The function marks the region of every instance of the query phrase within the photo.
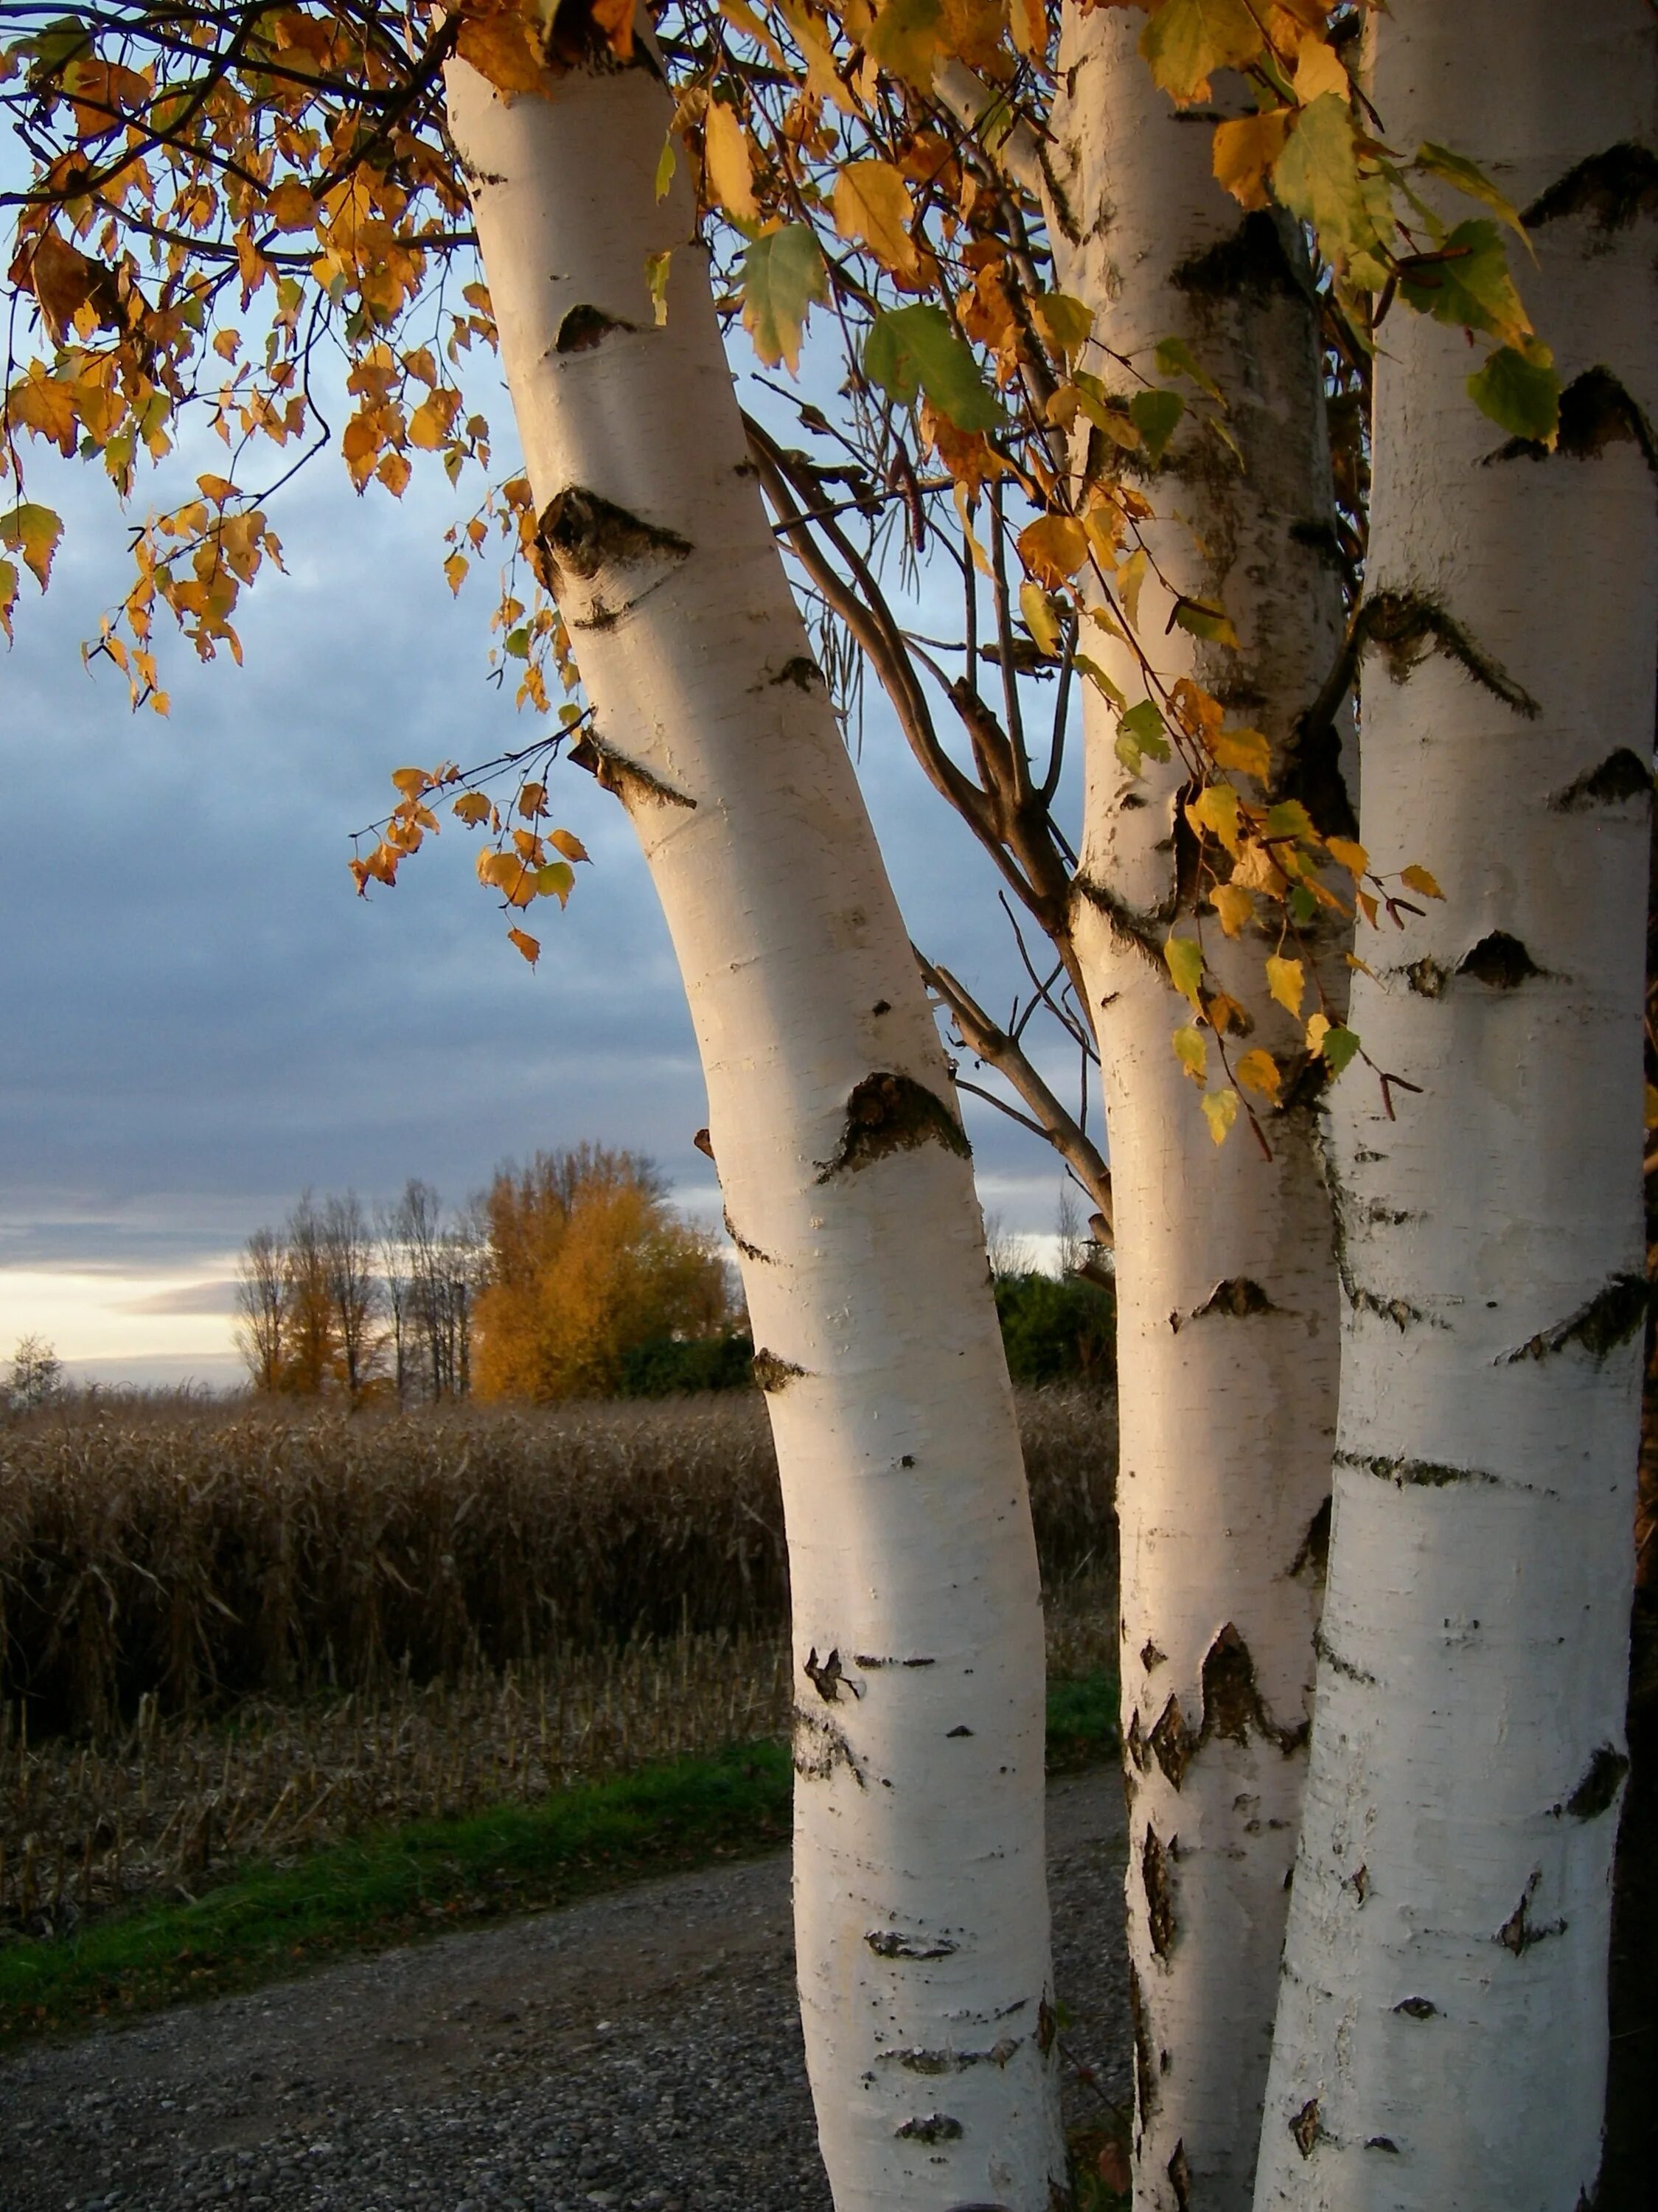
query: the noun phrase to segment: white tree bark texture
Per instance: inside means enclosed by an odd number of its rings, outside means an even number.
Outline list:
[[[710,1137],[738,1251],[783,1479],[796,1650],[795,1927],[809,2065],[826,2162],[839,2212],[937,2212],[963,2205],[1047,2212],[1062,2179],[1043,1851],[1043,1660],[1037,1571],[1022,1464],[966,1145],[942,1051],[854,776],[753,480],[689,194],[681,180],[659,203],[653,181],[673,106],[647,49],[629,67],[596,52],[534,97],[504,100],[462,63],[447,68],[449,117],[464,157],[549,575],[571,630],[598,726],[582,757],[629,811],[670,924],[708,1081]],[[665,325],[655,322],[645,257],[671,252]]]
[[[1189,934],[1200,906],[1175,763],[1130,778],[1114,751],[1117,716],[1090,685],[1085,689],[1086,820],[1073,926],[1101,1048],[1115,1206],[1119,1324],[1123,1722],[1132,1828],[1127,1899],[1137,2018],[1136,2212],[1239,2212],[1249,2203],[1309,1718],[1336,1402],[1339,1307],[1329,1217],[1315,1154],[1315,1097],[1297,1025],[1267,998],[1263,963],[1275,943],[1253,931],[1228,945],[1212,911],[1201,918],[1211,963],[1253,1026],[1289,1073],[1284,1110],[1262,1113],[1270,1162],[1242,1121],[1218,1150],[1169,1040],[1187,1013],[1171,989],[1161,946],[1177,919]],[[1335,662],[1344,623],[1314,307],[1300,239],[1270,214],[1245,215],[1212,176],[1212,123],[1175,112],[1136,52],[1139,14],[1066,8],[1049,161],[1049,225],[1059,285],[1094,309],[1096,343],[1084,364],[1126,397],[1138,386],[1120,358],[1155,383],[1157,343],[1178,336],[1225,393],[1236,453],[1189,416],[1141,488],[1163,519],[1148,528],[1159,567],[1174,587],[1230,614],[1243,649],[1232,652],[1166,628],[1172,601],[1155,576],[1145,586],[1139,629],[1163,680],[1190,675],[1274,743],[1276,796],[1301,796],[1326,831],[1351,830],[1336,734],[1299,726]],[[1136,702],[1147,688],[1133,657],[1089,631],[1086,646]],[[1345,1001],[1340,947],[1320,939],[1327,990]]]
[[[1261,2212],[1575,2212],[1596,2186],[1606,2061],[1609,1876],[1621,1779],[1643,1286],[1641,1032],[1658,574],[1653,420],[1657,395],[1658,22],[1643,0],[1605,0],[1567,12],[1535,0],[1396,0],[1378,22],[1374,99],[1389,144],[1455,143],[1527,215],[1539,266],[1512,248],[1515,271],[1565,386],[1558,452],[1503,439],[1464,389],[1479,360],[1459,331],[1394,309],[1379,333],[1369,596],[1381,614],[1363,673],[1364,837],[1377,866],[1420,860],[1443,889],[1354,982],[1352,1022],[1379,1066],[1423,1087],[1389,1115],[1357,1065],[1332,1097],[1331,1140],[1346,1302],[1332,1546],[1304,1828],[1296,1868],[1257,2196]]]

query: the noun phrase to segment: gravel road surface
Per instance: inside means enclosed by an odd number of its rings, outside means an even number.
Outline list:
[[[816,2148],[793,1994],[786,1859],[775,1856],[657,1881],[560,1911],[325,1967],[289,1984],[202,2004],[12,2057],[0,2066],[0,2212],[156,2212],[222,2202],[270,2212],[830,2212]],[[1119,1778],[1107,1768],[1054,1784],[1048,1808],[1058,1992],[1065,2012],[1069,2117],[1128,2099],[1130,2043],[1121,1899],[1123,1818]]]

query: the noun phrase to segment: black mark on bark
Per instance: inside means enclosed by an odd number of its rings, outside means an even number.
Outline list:
[[[1549,800],[1552,810],[1564,812],[1584,811],[1596,806],[1619,805],[1637,799],[1650,799],[1653,791],[1652,770],[1632,750],[1620,746],[1594,769],[1578,778]]]
[[[1286,247],[1273,213],[1264,210],[1248,214],[1230,236],[1179,263],[1169,275],[1173,288],[1195,297],[1229,301],[1245,296],[1259,298],[1277,293],[1306,302],[1306,288]]]
[[[1543,1924],[1533,1923],[1529,1917],[1530,1904],[1540,1881],[1540,1869],[1534,1870],[1515,1908],[1494,1938],[1517,1958],[1540,1942],[1565,1932],[1568,1923],[1563,1919]]]
[[[1158,1648],[1149,1637],[1139,1655],[1143,1667],[1149,1672],[1154,1669],[1158,1665],[1165,1662],[1167,1655]]]
[[[879,2053],[883,2062],[896,2063],[907,2071],[932,2076],[964,2071],[978,2064],[991,2063],[1002,2069],[1016,2053],[1023,2039],[1001,2038],[989,2051],[955,2051],[912,2047]]]
[[[1191,2186],[1189,2166],[1184,2152],[1182,2137],[1177,2143],[1166,2167],[1177,2212],[1190,2212]]]
[[[1185,1723],[1177,1697],[1171,1695],[1148,1739],[1151,1751],[1171,1786],[1178,1791],[1198,1741]]]
[[[1359,1668],[1334,1650],[1321,1628],[1315,1635],[1315,1649],[1318,1656],[1337,1674],[1360,1685],[1375,1686],[1377,1678],[1369,1672]]]
[[[1142,1729],[1140,1715],[1137,1707],[1132,1715],[1130,1726],[1126,1737],[1126,1746],[1134,1766],[1142,1773],[1145,1771],[1148,1762],[1145,1737]]]
[[[573,306],[561,319],[556,340],[556,351],[562,356],[594,349],[612,332],[634,333],[639,327],[627,320],[612,317],[594,305],[584,303]]]
[[[1438,2008],[1430,2000],[1418,1996],[1411,1996],[1402,2001],[1393,2008],[1395,2013],[1420,2021],[1437,2016]]]
[[[1508,933],[1497,930],[1489,933],[1469,950],[1458,966],[1457,974],[1468,975],[1496,990],[1515,990],[1529,979],[1546,973],[1534,963],[1523,943]]]
[[[1307,1572],[1315,1583],[1323,1583],[1327,1575],[1331,1520],[1333,1499],[1327,1496],[1312,1519],[1289,1571],[1293,1579]]]
[[[1612,1808],[1630,1765],[1630,1759],[1609,1743],[1600,1746],[1593,1753],[1584,1776],[1563,1807],[1553,1808],[1557,1818],[1562,1811],[1583,1822],[1599,1816]]]
[[[1539,1361],[1576,1346],[1586,1351],[1597,1364],[1636,1334],[1645,1318],[1649,1293],[1645,1278],[1631,1274],[1614,1276],[1602,1291],[1567,1320],[1538,1334],[1495,1364],[1512,1364],[1528,1358]]]
[[[1396,2155],[1400,2154],[1398,2146],[1393,2139],[1383,2136],[1378,2136],[1367,2139],[1365,2148]]]
[[[1057,2013],[1046,1990],[1039,2002],[1036,2042],[1040,2054],[1046,2059],[1052,2050],[1057,2038],[1059,2023]]]
[[[865,1940],[869,1948],[878,1956],[887,1959],[931,1960],[945,1958],[954,1954],[958,1946],[949,1939],[908,1934],[894,1929],[877,1929],[867,1932]]]
[[[1180,906],[1178,887],[1154,908],[1136,909],[1092,878],[1079,872],[1072,879],[1072,894],[1088,901],[1104,918],[1117,942],[1139,952],[1154,970],[1166,980],[1167,971],[1162,951],[1163,936]]]
[[[1380,1455],[1357,1455],[1339,1450],[1334,1455],[1334,1464],[1393,1482],[1396,1487],[1413,1486],[1440,1487],[1459,1483],[1493,1484],[1499,1479],[1486,1472],[1452,1464]]]
[[[841,1729],[827,1717],[796,1705],[793,1711],[793,1765],[794,1772],[803,1780],[827,1780],[842,1765],[850,1771],[860,1790],[868,1788],[864,1770]]]
[[[790,684],[804,692],[810,692],[815,686],[824,687],[826,680],[817,663],[808,655],[797,655],[786,661],[777,673],[768,679],[773,686]]]
[[[1206,1656],[1202,1674],[1204,1714],[1199,1741],[1200,1746],[1213,1735],[1246,1743],[1252,1730],[1288,1755],[1300,1750],[1307,1741],[1309,1723],[1304,1720],[1288,1729],[1275,1723],[1267,1712],[1260,1692],[1248,1648],[1230,1622],[1220,1630]]]
[[[726,1231],[732,1243],[742,1256],[754,1261],[769,1265],[775,1264],[774,1258],[741,1235],[734,1226],[728,1207],[722,1210],[722,1218]]]
[[[1348,1281],[1344,1283],[1350,1303],[1357,1310],[1370,1312],[1393,1323],[1402,1334],[1411,1325],[1422,1323],[1428,1318],[1424,1313],[1402,1298],[1387,1298]]]
[[[1158,2101],[1157,2078],[1146,2023],[1140,1982],[1137,1968],[1131,1962],[1129,1981],[1134,2059],[1137,2111],[1141,2129],[1148,2126],[1155,2115]]]
[[[1204,1304],[1186,1316],[1170,1314],[1170,1328],[1175,1333],[1188,1322],[1216,1315],[1242,1318],[1279,1311],[1262,1286],[1250,1278],[1227,1278],[1219,1282]]]
[[[820,1662],[814,1644],[804,1665],[804,1671],[812,1682],[819,1695],[827,1704],[838,1702],[840,1688],[843,1686],[856,1697],[862,1693],[844,1673],[838,1649],[833,1650]]]
[[[824,1184],[841,1173],[854,1171],[890,1155],[934,1141],[963,1158],[970,1158],[970,1146],[958,1121],[941,1099],[911,1077],[896,1073],[875,1072],[859,1083],[849,1097],[841,1144],[833,1159],[818,1164],[817,1182]]]
[[[1583,160],[1549,187],[1524,212],[1522,219],[1528,227],[1540,227],[1553,221],[1584,214],[1599,230],[1607,234],[1628,227],[1641,216],[1658,215],[1658,155],[1637,143],[1625,141]]]
[[[1309,2158],[1322,2134],[1320,2124],[1320,2105],[1317,2098],[1313,2098],[1307,2102],[1289,2123],[1290,2130],[1303,2159]]]
[[[920,2141],[929,2144],[960,2139],[963,2134],[963,2123],[944,2113],[935,2113],[913,2118],[902,2124],[895,2131],[897,2138]]]
[[[1357,650],[1372,644],[1382,652],[1394,682],[1404,682],[1429,652],[1436,650],[1455,662],[1475,683],[1526,719],[1535,719],[1540,712],[1540,703],[1487,654],[1444,608],[1423,595],[1382,591],[1366,602],[1353,620]]]
[[[1445,994],[1450,979],[1446,969],[1430,957],[1424,956],[1404,969],[1409,988],[1417,994],[1430,1000],[1437,1000]]]
[[[969,1727],[964,1724],[959,1724],[947,1732],[947,1739],[969,1738],[975,1733]]]
[[[591,581],[607,568],[651,562],[676,562],[687,557],[694,549],[675,532],[648,523],[583,486],[572,486],[555,496],[540,517],[537,539],[544,557],[555,574],[546,580],[556,597],[561,578]]]
[[[780,1392],[793,1380],[804,1376],[805,1370],[798,1364],[786,1360],[768,1350],[762,1347],[755,1352],[751,1364],[755,1381],[763,1392],[772,1394]]]
[[[1555,454],[1580,461],[1600,457],[1614,442],[1632,442],[1650,471],[1658,475],[1658,444],[1650,422],[1619,380],[1604,367],[1596,366],[1582,374],[1561,393]],[[1516,436],[1487,457],[1487,464],[1521,459],[1547,460],[1552,450],[1540,441]]]
[[[590,772],[602,787],[618,797],[629,810],[641,801],[694,810],[698,801],[662,781],[649,770],[609,746],[590,729],[568,755],[572,763]]]
[[[1154,1954],[1160,1958],[1168,1958],[1175,1940],[1176,1929],[1168,1862],[1169,1855],[1154,1829],[1148,1826],[1142,1850],[1141,1871],[1150,1939]]]

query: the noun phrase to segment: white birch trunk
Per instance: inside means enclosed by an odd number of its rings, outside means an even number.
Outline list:
[[[1132,1827],[1127,1898],[1137,2038],[1136,2212],[1241,2212],[1249,2201],[1309,1723],[1336,1392],[1339,1316],[1329,1218],[1318,1174],[1310,1099],[1264,1118],[1273,1156],[1268,1164],[1242,1121],[1218,1151],[1170,1046],[1185,1012],[1170,988],[1161,944],[1197,903],[1183,874],[1177,763],[1132,781],[1114,754],[1116,715],[1090,686],[1084,696],[1088,791],[1074,933],[1101,1047],[1115,1208],[1119,1324],[1123,1720]],[[1177,335],[1224,391],[1244,465],[1187,419],[1145,489],[1164,520],[1153,527],[1158,562],[1178,587],[1230,613],[1244,650],[1230,653],[1164,629],[1170,603],[1154,580],[1141,600],[1141,634],[1167,681],[1188,673],[1273,739],[1282,795],[1301,795],[1326,830],[1349,828],[1333,740],[1300,742],[1294,726],[1329,673],[1342,632],[1327,439],[1313,312],[1298,240],[1265,214],[1247,217],[1212,178],[1209,125],[1177,114],[1135,52],[1140,14],[1066,9],[1048,212],[1059,284],[1095,309],[1096,337],[1155,381],[1157,342]],[[1212,967],[1257,1024],[1251,1037],[1295,1070],[1297,1031],[1264,989],[1265,939],[1225,945],[1212,912],[1203,927]],[[1145,694],[1134,663],[1088,635],[1133,700]],[[1099,350],[1086,365],[1125,394],[1134,387]],[[1327,988],[1343,990],[1339,952],[1328,946]]]
[[[1256,2203],[1303,2212],[1572,2212],[1595,2188],[1606,2060],[1609,1873],[1621,1771],[1643,1303],[1641,1021],[1658,565],[1649,424],[1658,397],[1658,303],[1653,270],[1658,23],[1643,0],[1562,10],[1541,0],[1395,0],[1379,22],[1374,94],[1388,143],[1455,143],[1531,216],[1540,269],[1515,268],[1567,388],[1560,453],[1509,449],[1464,390],[1478,360],[1459,331],[1393,310],[1376,367],[1371,590],[1395,592],[1393,665],[1371,656],[1363,705],[1364,837],[1378,866],[1419,860],[1447,896],[1368,952],[1378,975],[1356,980],[1351,1021],[1379,1065],[1424,1086],[1388,1119],[1362,1067],[1345,1076],[1330,1109],[1347,1304],[1332,1553],[1305,1823],[1295,1878]]]
[[[652,184],[672,106],[649,58],[621,69],[604,57],[550,83],[550,99],[502,100],[463,64],[448,67],[449,117],[464,159],[547,559],[598,721],[587,760],[629,809],[669,922],[700,1041],[713,1140],[769,1398],[787,1515],[796,1660],[796,1933],[809,2063],[824,2154],[840,2212],[983,2204],[1044,2212],[1064,2171],[1057,2127],[1043,1848],[1043,1662],[1037,1573],[1020,1455],[967,1153],[942,1053],[857,786],[755,486],[684,185],[658,204]],[[671,250],[666,327],[654,325],[645,256]]]

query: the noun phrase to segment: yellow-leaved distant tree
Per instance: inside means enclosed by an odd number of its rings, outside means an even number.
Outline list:
[[[537,1153],[522,1170],[510,1164],[497,1174],[488,1198],[489,1271],[476,1314],[475,1388],[480,1397],[544,1401],[614,1392],[627,1352],[659,1339],[713,1336],[733,1319],[726,1270],[709,1237],[676,1215],[654,1165],[637,1154],[583,1144],[571,1150]]]

